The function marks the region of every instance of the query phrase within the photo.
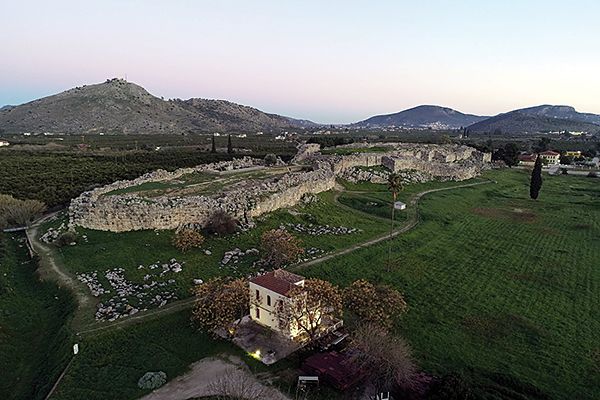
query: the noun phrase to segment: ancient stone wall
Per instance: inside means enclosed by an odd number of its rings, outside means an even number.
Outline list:
[[[151,181],[148,176],[127,182],[120,182],[85,193],[72,201],[69,209],[70,225],[94,229],[118,232],[151,229],[175,229],[182,225],[191,224],[204,225],[215,211],[222,210],[242,220],[260,215],[284,207],[292,206],[298,203],[304,194],[330,190],[335,184],[335,178],[331,170],[321,169],[313,171],[289,173],[277,178],[245,182],[235,185],[232,189],[211,195],[180,197],[140,197],[137,193],[103,196],[109,192]],[[166,179],[163,172],[155,175],[161,180]],[[215,165],[210,166],[201,170],[214,170]],[[178,172],[170,176],[179,176],[183,175]]]
[[[211,215],[218,210],[222,210],[243,221],[282,208],[296,205],[304,195],[318,193],[332,189],[335,184],[335,178],[356,167],[370,167],[383,165],[392,171],[411,171],[412,176],[416,171],[419,182],[429,177],[444,180],[463,180],[477,176],[489,162],[491,156],[466,146],[387,143],[390,148],[388,152],[361,152],[345,156],[337,155],[321,155],[318,151],[318,146],[300,147],[302,163],[312,163],[313,169],[309,171],[291,172],[262,179],[252,179],[235,183],[218,193],[180,197],[166,195],[155,197],[144,197],[137,193],[108,194],[113,191],[132,187],[145,183],[177,179],[189,173],[253,168],[261,165],[262,161],[246,157],[241,159],[186,168],[171,172],[159,170],[129,181],[121,181],[84,193],[72,201],[69,209],[70,227],[81,226],[86,228],[118,232],[151,229],[175,229],[182,225],[191,224],[205,225]]]

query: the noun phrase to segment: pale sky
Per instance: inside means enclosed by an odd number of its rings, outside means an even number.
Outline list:
[[[600,1],[519,0],[437,1],[307,1],[284,0],[206,1],[126,1],[53,1],[0,0],[0,104],[18,104],[81,85],[100,82],[112,77],[126,77],[158,96],[185,98],[196,97],[226,99],[274,113],[326,123],[354,122],[376,114],[395,112],[421,104],[445,105],[463,112],[488,115],[537,104],[569,104],[583,112],[600,113]]]

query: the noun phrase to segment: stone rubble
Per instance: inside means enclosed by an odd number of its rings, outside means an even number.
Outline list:
[[[285,225],[280,225],[279,229],[287,229],[295,232],[309,235],[313,236],[330,235],[346,235],[361,232],[362,230],[355,228],[351,228],[343,226],[335,227],[327,225],[322,225],[324,226],[310,224],[306,225],[302,224],[297,224],[289,223]]]
[[[223,267],[227,265],[231,262],[231,264],[236,264],[240,262],[243,257],[253,255],[259,255],[259,250],[255,248],[252,248],[245,251],[240,250],[238,247],[232,250],[225,252],[220,264]]]
[[[143,283],[136,283],[128,280],[125,276],[125,268],[119,268],[109,269],[99,275],[98,271],[77,274],[77,279],[86,284],[93,296],[98,297],[113,293],[111,298],[104,300],[98,304],[95,316],[96,320],[105,321],[113,321],[117,319],[135,314],[140,311],[145,311],[151,308],[162,307],[178,298],[174,291],[168,288],[176,284],[175,279],[158,279],[167,275],[176,274],[182,271],[184,262],[179,262],[175,259],[171,259],[168,263],[155,262],[147,267],[140,265],[136,269],[149,271],[143,277]],[[99,280],[101,274],[106,280],[111,289],[106,289]]]

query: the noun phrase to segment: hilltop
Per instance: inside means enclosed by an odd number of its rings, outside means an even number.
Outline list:
[[[468,127],[472,132],[480,132],[523,133],[553,132],[562,131],[573,131],[596,132],[600,131],[600,115],[588,113],[580,113],[570,106],[541,105],[537,106],[515,110],[492,117],[476,123]]]
[[[454,129],[467,126],[485,119],[488,117],[469,114],[465,114],[450,108],[432,105],[423,105],[392,114],[380,115],[374,116],[353,125],[360,127],[389,127],[393,126],[397,127],[418,128],[447,129]]]
[[[187,100],[164,100],[153,95],[140,86],[121,79],[111,79],[102,83],[78,87],[24,104],[0,109],[0,127],[6,132],[48,132],[72,134],[95,133],[150,134],[177,134],[197,132],[258,131],[272,131],[295,127],[311,126],[311,121],[301,121],[279,115],[266,113],[254,108],[222,100],[212,100],[195,98]]]

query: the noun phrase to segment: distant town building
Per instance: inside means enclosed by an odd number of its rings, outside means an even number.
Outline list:
[[[518,157],[519,165],[526,166],[533,166],[535,163],[537,156],[536,154],[520,154]]]
[[[253,278],[249,281],[250,299],[250,315],[253,321],[259,324],[281,333],[288,338],[292,339],[301,334],[301,329],[290,320],[289,329],[283,328],[277,315],[277,308],[280,302],[302,301],[301,299],[289,297],[289,293],[296,287],[304,287],[305,278],[282,269],[278,269]]]
[[[10,144],[9,142],[1,140],[0,143],[0,147],[2,147],[9,146]]]
[[[582,153],[581,151],[566,151],[565,154],[567,156],[577,158],[577,157],[581,157]]]
[[[548,150],[550,151],[545,151],[538,154],[541,158],[543,163],[546,164],[551,165],[560,164],[560,153],[553,151]]]

